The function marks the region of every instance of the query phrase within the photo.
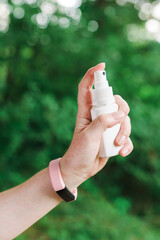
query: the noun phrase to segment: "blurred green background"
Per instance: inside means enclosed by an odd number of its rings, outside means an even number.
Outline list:
[[[119,94],[129,103],[131,110],[130,115],[132,123],[132,138],[134,145],[134,150],[130,156],[123,158],[119,156],[112,158],[101,172],[80,187],[78,200],[70,204],[63,203],[16,239],[21,240],[31,239],[48,240],[68,240],[72,239],[79,240],[160,240],[160,126],[160,24],[160,1],[122,0],[113,1],[101,0],[57,0],[0,0],[0,7],[0,187],[1,191],[21,183],[40,170],[46,167],[51,159],[63,156],[71,141],[77,112],[77,86],[87,69],[101,62],[106,62],[106,69],[109,82],[113,87],[115,94]]]

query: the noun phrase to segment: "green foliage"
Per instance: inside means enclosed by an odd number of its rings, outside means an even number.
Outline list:
[[[10,16],[9,31],[0,34],[0,154],[1,158],[0,163],[0,189],[4,190],[24,181],[34,173],[47,166],[50,160],[62,156],[69,146],[73,133],[77,109],[77,86],[87,69],[101,62],[106,62],[106,68],[109,82],[113,87],[115,94],[119,94],[129,103],[131,111],[130,115],[132,123],[132,138],[134,145],[134,152],[126,158],[118,157],[111,159],[105,168],[96,176],[94,184],[86,183],[77,203],[59,206],[54,213],[47,216],[18,239],[58,239],[58,234],[62,240],[75,238],[76,240],[99,239],[131,239],[144,239],[148,240],[159,239],[160,234],[154,227],[159,226],[160,210],[160,178],[159,174],[160,168],[160,150],[159,146],[160,132],[159,124],[160,120],[160,89],[159,82],[160,76],[159,65],[160,59],[158,42],[140,39],[136,41],[129,41],[128,30],[132,25],[144,28],[144,22],[138,18],[138,12],[131,3],[120,6],[114,1],[97,0],[99,1],[84,1],[80,8],[82,14],[79,22],[67,16],[71,24],[67,28],[51,20],[47,27],[41,28],[36,24],[35,15],[41,11],[37,3],[30,5],[24,4],[20,6],[26,12],[22,19],[15,18],[12,12]],[[52,16],[60,18],[67,15],[58,9]],[[98,30],[94,31],[95,25],[93,21],[98,22]],[[10,3],[15,10],[16,4]],[[92,195],[88,196],[88,191],[92,191]],[[141,220],[150,222],[145,224]],[[129,213],[137,216],[128,216]],[[99,193],[104,195],[99,198]]]
[[[122,200],[119,206],[115,208],[101,195],[95,195],[89,189],[87,192],[81,190],[79,193],[79,197],[77,201],[71,204],[62,203],[52,212],[50,213],[24,233],[23,235],[16,238],[18,240],[36,239],[47,240],[51,239],[58,240],[58,239],[65,240],[71,239],[80,240],[91,240],[89,239],[98,240],[122,240],[120,239],[129,240],[127,239],[134,240],[159,240],[159,232],[156,228],[152,227],[145,223],[141,221],[136,217],[130,216],[122,211],[121,210],[125,204]],[[88,188],[89,186],[99,193],[99,189],[90,181],[83,185],[84,189]]]

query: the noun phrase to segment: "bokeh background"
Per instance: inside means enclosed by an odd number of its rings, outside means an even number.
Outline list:
[[[15,239],[20,240],[36,239],[41,240],[90,240],[156,240],[160,239],[160,109],[160,1],[139,0],[82,0],[7,0],[0,0],[0,7],[0,191],[5,190],[23,182],[38,171],[46,167],[51,159],[63,156],[71,141],[77,112],[77,86],[87,69],[101,62],[106,62],[106,68],[108,79],[114,90],[114,94],[119,94],[129,103],[131,110],[130,115],[132,123],[132,138],[134,145],[134,150],[130,156],[123,158],[119,156],[112,158],[101,172],[80,186],[78,200],[71,204],[63,203],[18,237]]]

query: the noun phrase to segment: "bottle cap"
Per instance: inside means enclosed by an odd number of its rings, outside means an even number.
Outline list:
[[[94,74],[94,88],[96,89],[92,89],[92,102],[93,106],[99,106],[109,104],[111,104],[115,102],[115,99],[114,99],[112,87],[109,87],[108,82],[106,76],[106,72],[104,71],[96,71]]]
[[[106,73],[105,71],[98,71],[94,72],[94,85],[95,89],[97,89],[106,87],[110,86],[108,84]]]

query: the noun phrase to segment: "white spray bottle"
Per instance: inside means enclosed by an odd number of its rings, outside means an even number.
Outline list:
[[[92,121],[98,117],[99,115],[109,113],[115,112],[118,110],[118,106],[115,102],[115,99],[114,99],[112,87],[109,86],[108,83],[106,76],[106,72],[104,71],[98,71],[94,72],[94,89],[92,89],[92,106],[91,113]],[[102,135],[99,152],[98,155],[100,157],[111,157],[119,154],[119,152],[122,147],[123,146],[115,146],[114,142],[120,128],[120,124],[118,124],[110,128],[107,128]]]

